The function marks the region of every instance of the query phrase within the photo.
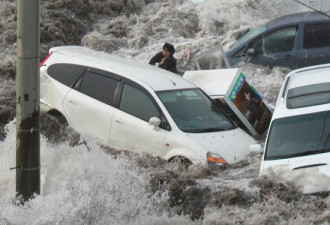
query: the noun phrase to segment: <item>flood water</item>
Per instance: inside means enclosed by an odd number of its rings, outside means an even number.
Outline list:
[[[22,206],[13,205],[15,194],[15,171],[9,169],[15,166],[16,159],[15,118],[16,21],[16,0],[1,0],[0,5],[0,123],[0,224],[115,224],[206,224],[210,225],[223,224],[330,224],[330,197],[326,195],[303,195],[299,187],[278,178],[258,177],[261,155],[252,153],[244,160],[219,171],[214,171],[198,166],[192,166],[187,169],[175,164],[169,164],[158,158],[147,155],[136,155],[102,148],[90,138],[78,135],[68,129],[57,129],[49,120],[41,119],[43,129],[41,137],[41,194]],[[220,43],[227,47],[244,32],[274,17],[308,10],[307,8],[291,0],[209,0],[205,1],[175,0],[106,0],[93,1],[75,0],[42,0],[40,9],[41,45],[41,59],[45,58],[50,47],[64,45],[81,45],[147,63],[152,56],[159,51],[165,42],[173,43],[176,48],[175,56],[178,60],[178,70],[183,71],[193,69],[192,65],[186,62],[186,54],[189,49],[194,56]],[[274,104],[283,78],[291,70],[277,67],[272,69],[241,63],[240,68],[247,77],[247,81],[255,87],[269,104]]]

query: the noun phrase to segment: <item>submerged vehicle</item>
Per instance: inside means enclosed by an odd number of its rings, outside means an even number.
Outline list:
[[[41,112],[51,114],[65,121],[71,127],[81,134],[86,134],[94,138],[101,144],[119,150],[127,150],[139,153],[144,152],[157,156],[169,161],[178,160],[188,163],[208,165],[213,168],[242,160],[249,152],[249,146],[257,141],[236,126],[220,106],[214,102],[199,88],[192,83],[168,71],[149,65],[139,63],[82,47],[74,46],[65,47],[54,47],[49,50],[49,55],[40,67],[41,101]]]
[[[272,20],[246,33],[230,46],[228,51],[224,52],[221,45],[217,46],[202,54],[196,56],[192,60],[197,69],[217,69],[233,67],[242,62],[265,66],[271,68],[275,66],[286,67],[293,69],[322,64],[330,62],[330,18],[318,12],[313,11],[293,14],[280,17]]]
[[[280,90],[266,140],[260,168],[260,174],[281,177],[287,180],[294,182],[303,188],[304,193],[325,192],[330,190],[330,75],[330,64],[316,66],[303,68],[293,71],[287,75]],[[262,150],[260,145],[253,146],[254,150]]]

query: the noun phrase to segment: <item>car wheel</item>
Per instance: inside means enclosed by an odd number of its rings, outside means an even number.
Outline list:
[[[41,114],[40,118],[40,122],[41,134],[45,136],[45,137],[53,142],[54,141],[55,141],[62,132],[68,125],[68,124],[65,118],[59,112],[53,111],[51,111],[46,114]]]
[[[80,135],[69,127],[68,123],[66,119],[60,112],[56,111],[51,111],[46,114],[42,114],[40,117],[40,126],[41,134],[45,136],[48,140],[49,141],[53,143],[58,143],[66,141],[69,141],[70,146],[73,146],[78,144],[80,137]]]
[[[174,157],[173,157],[168,160],[169,162],[170,163],[183,165],[186,169],[187,168],[191,165],[192,165],[192,162],[188,159],[182,156],[176,156]]]
[[[51,120],[59,126],[68,127],[68,123],[65,117],[59,112],[55,110],[49,112],[45,115]]]

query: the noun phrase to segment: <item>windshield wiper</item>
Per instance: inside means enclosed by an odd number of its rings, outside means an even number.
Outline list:
[[[203,133],[210,132],[225,131],[231,129],[229,128],[208,128],[204,129],[197,129],[189,130],[189,132],[196,133]]]

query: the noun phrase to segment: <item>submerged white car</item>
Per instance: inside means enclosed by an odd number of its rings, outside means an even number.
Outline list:
[[[256,141],[235,125],[225,113],[220,106],[215,103],[198,87],[179,76],[162,69],[113,56],[108,54],[77,46],[50,48],[50,54],[40,67],[41,98],[41,112],[55,115],[65,120],[67,124],[80,133],[95,137],[100,144],[119,150],[128,150],[136,152],[146,152],[170,161],[176,159],[184,162],[216,166],[232,163],[242,160],[249,152],[249,145]]]
[[[280,177],[293,182],[301,186],[304,193],[325,192],[330,191],[330,64],[308,67],[293,71],[287,75],[280,90],[266,140],[265,145],[265,149],[260,169],[261,174],[266,174],[271,176]]]

